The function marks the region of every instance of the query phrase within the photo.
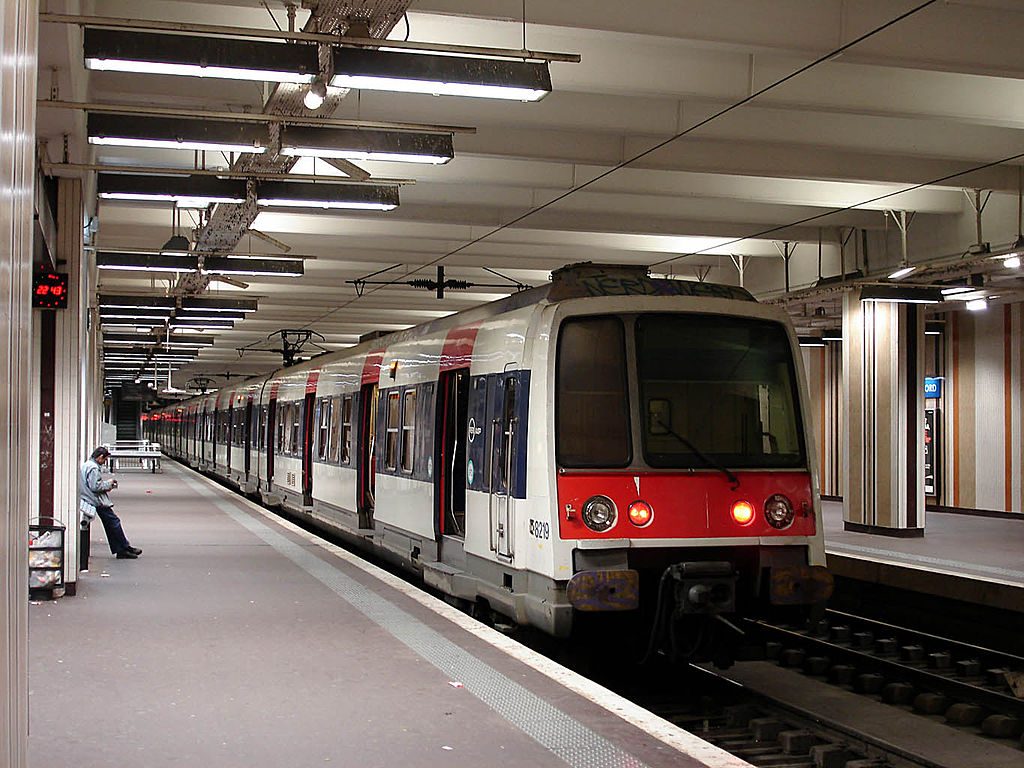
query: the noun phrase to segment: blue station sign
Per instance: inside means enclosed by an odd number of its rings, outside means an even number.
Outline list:
[[[926,399],[938,399],[942,397],[942,378],[938,377],[926,377],[924,381],[924,395]]]

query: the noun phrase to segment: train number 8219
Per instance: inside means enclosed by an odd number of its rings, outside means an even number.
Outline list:
[[[550,539],[550,523],[531,519],[529,521],[529,532],[531,536],[545,540]]]

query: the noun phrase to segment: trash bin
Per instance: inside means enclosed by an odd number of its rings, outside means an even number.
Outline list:
[[[29,528],[29,585],[30,595],[34,597],[44,596],[47,592],[51,598],[54,590],[64,586],[64,546],[65,526],[57,524],[30,523]]]
[[[90,549],[90,522],[84,519],[81,524],[80,531],[79,549],[80,555],[80,571],[88,571],[89,567]]]

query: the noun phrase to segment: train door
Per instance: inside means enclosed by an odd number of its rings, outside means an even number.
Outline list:
[[[316,395],[315,391],[305,394],[302,417],[301,451],[302,483],[303,504],[308,507],[312,506],[313,466],[313,438],[315,431],[315,421],[314,423]]]
[[[251,455],[253,436],[252,421],[254,408],[252,395],[249,395],[247,399],[244,414],[244,422],[242,426],[243,431],[244,469],[244,478],[247,482],[250,476],[251,464]]]
[[[442,373],[438,388],[437,421],[437,433],[440,437],[436,462],[441,469],[437,476],[437,505],[440,534],[464,538],[465,532],[467,444],[469,385],[469,369],[459,369]]]
[[[516,432],[518,428],[518,381],[515,375],[497,377],[490,382],[487,407],[489,418],[488,448],[489,464],[488,488],[489,494],[489,512],[491,535],[491,548],[499,558],[512,561],[514,552],[513,525],[514,521],[513,474],[516,463]]]
[[[375,479],[376,417],[379,395],[378,384],[369,384],[362,387],[360,397],[359,436],[358,507],[360,528],[372,530],[375,505]]]
[[[225,451],[226,457],[225,459],[226,475],[230,476],[231,463],[233,448],[236,442],[236,409],[230,404],[225,412],[226,422],[224,429],[225,439]]]
[[[265,429],[266,460],[267,464],[266,483],[266,490],[271,492],[274,472],[274,455],[276,444],[277,402],[277,397],[271,397],[268,408]]]

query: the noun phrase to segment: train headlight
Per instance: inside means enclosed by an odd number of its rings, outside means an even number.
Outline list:
[[[641,500],[637,500],[629,505],[627,513],[630,522],[639,527],[645,527],[650,524],[653,518],[653,510],[650,504]]]
[[[780,494],[775,494],[766,499],[764,510],[765,519],[773,528],[780,529],[784,529],[790,526],[793,522],[795,515],[793,507],[788,498]]]
[[[582,518],[587,527],[596,532],[604,532],[610,529],[615,523],[617,514],[615,506],[611,499],[604,496],[599,495],[592,497],[585,502],[582,509]]]
[[[753,506],[748,501],[737,501],[732,505],[731,512],[732,517],[737,524],[745,526],[751,523],[755,515]]]

